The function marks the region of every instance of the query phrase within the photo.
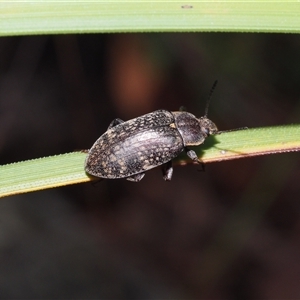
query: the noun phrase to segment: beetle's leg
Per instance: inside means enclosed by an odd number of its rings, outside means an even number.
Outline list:
[[[203,161],[200,160],[194,150],[191,150],[185,147],[186,154],[194,161],[200,164],[201,164],[202,168],[202,171],[205,171],[205,163],[204,165]]]
[[[198,157],[194,150],[191,150],[185,147],[186,154],[187,154],[189,158],[190,158],[194,161],[199,163],[203,163]]]
[[[98,178],[94,181],[92,181],[92,185],[95,186],[100,183],[100,182],[104,180],[104,178]]]
[[[126,180],[130,181],[137,182],[141,181],[142,179],[145,175],[145,173],[138,173],[140,174],[133,175],[131,176],[126,178]]]
[[[118,118],[117,118],[113,120],[110,124],[108,128],[109,129],[113,127],[122,123],[124,123],[124,121]]]
[[[173,173],[172,160],[162,165],[163,179],[166,181],[170,181],[172,177]]]

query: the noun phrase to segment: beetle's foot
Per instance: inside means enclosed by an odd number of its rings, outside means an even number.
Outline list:
[[[166,181],[170,181],[172,177],[173,173],[172,161],[170,161],[168,162],[163,165],[162,164],[163,179]]]
[[[205,172],[205,165],[201,160],[200,165],[201,163],[201,169],[198,169],[198,171],[203,172]]]
[[[116,126],[117,125],[122,124],[120,123],[124,123],[124,121],[118,118],[117,118],[113,120],[110,124],[108,128],[109,129]]]
[[[134,175],[126,178],[126,180],[134,182],[138,182],[142,180],[142,179],[145,175],[145,173],[141,173]]]

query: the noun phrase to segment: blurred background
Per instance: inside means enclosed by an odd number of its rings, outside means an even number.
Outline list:
[[[219,163],[207,164],[205,172],[199,172],[196,165],[176,166],[172,182],[163,182],[160,168],[149,171],[141,182],[135,183],[124,180],[108,180],[95,185],[88,183],[4,198],[0,200],[0,299],[32,298],[131,299],[276,299],[300,298],[300,192],[299,188],[300,168],[299,153],[287,153]],[[197,116],[203,116],[206,101],[213,83],[217,78],[219,83],[213,95],[208,116],[223,130],[247,126],[254,127],[300,123],[300,38],[296,35],[207,33],[179,34],[105,34],[15,37],[1,37],[0,42],[0,163],[3,164],[89,148],[115,117],[127,120],[157,109],[177,110],[181,105]]]

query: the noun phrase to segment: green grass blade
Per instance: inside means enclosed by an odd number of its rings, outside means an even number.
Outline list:
[[[82,152],[74,152],[65,154],[14,163],[0,166],[0,197],[44,189],[56,187],[89,181],[94,179],[87,176],[84,170],[84,161],[87,154]],[[206,163],[248,157],[265,154],[287,152],[300,150],[300,124],[294,125],[251,129],[229,132],[209,137],[202,146],[195,148],[200,158]],[[180,164],[185,164],[191,161],[186,156],[182,156],[176,160]]]
[[[23,35],[69,33],[114,32],[137,32],[154,31],[158,32],[175,31],[203,31],[266,32],[287,32],[300,33],[300,3],[295,1],[244,1],[193,1],[189,2],[179,1],[146,1],[142,0],[134,1],[93,1],[71,0],[65,1],[55,0],[13,1],[0,1],[0,35]]]
[[[208,140],[202,148],[209,150],[204,152],[202,157],[201,152],[199,154],[205,162],[211,162],[235,159],[247,157],[293,151],[299,151],[300,141],[300,124],[295,125],[291,125],[271,127],[267,127],[241,130],[239,131],[234,131],[213,136]]]
[[[86,154],[81,152],[69,153],[19,162],[0,166],[0,197],[44,189],[73,184],[90,180],[84,172],[83,166]]]

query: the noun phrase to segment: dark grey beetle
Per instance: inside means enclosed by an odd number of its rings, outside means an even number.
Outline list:
[[[85,164],[85,171],[89,174],[97,177],[110,179],[125,178],[130,181],[139,182],[144,176],[146,171],[158,166],[162,165],[164,180],[171,180],[173,171],[172,164],[172,159],[176,157],[184,150],[191,159],[196,162],[201,163],[194,151],[187,148],[189,146],[196,146],[202,144],[209,135],[216,134],[218,130],[215,124],[207,118],[207,109],[204,117],[196,118],[193,114],[182,111],[178,111],[172,112],[164,110],[158,110],[125,122],[119,119],[115,119],[109,126],[107,131],[97,140],[89,151]]]

